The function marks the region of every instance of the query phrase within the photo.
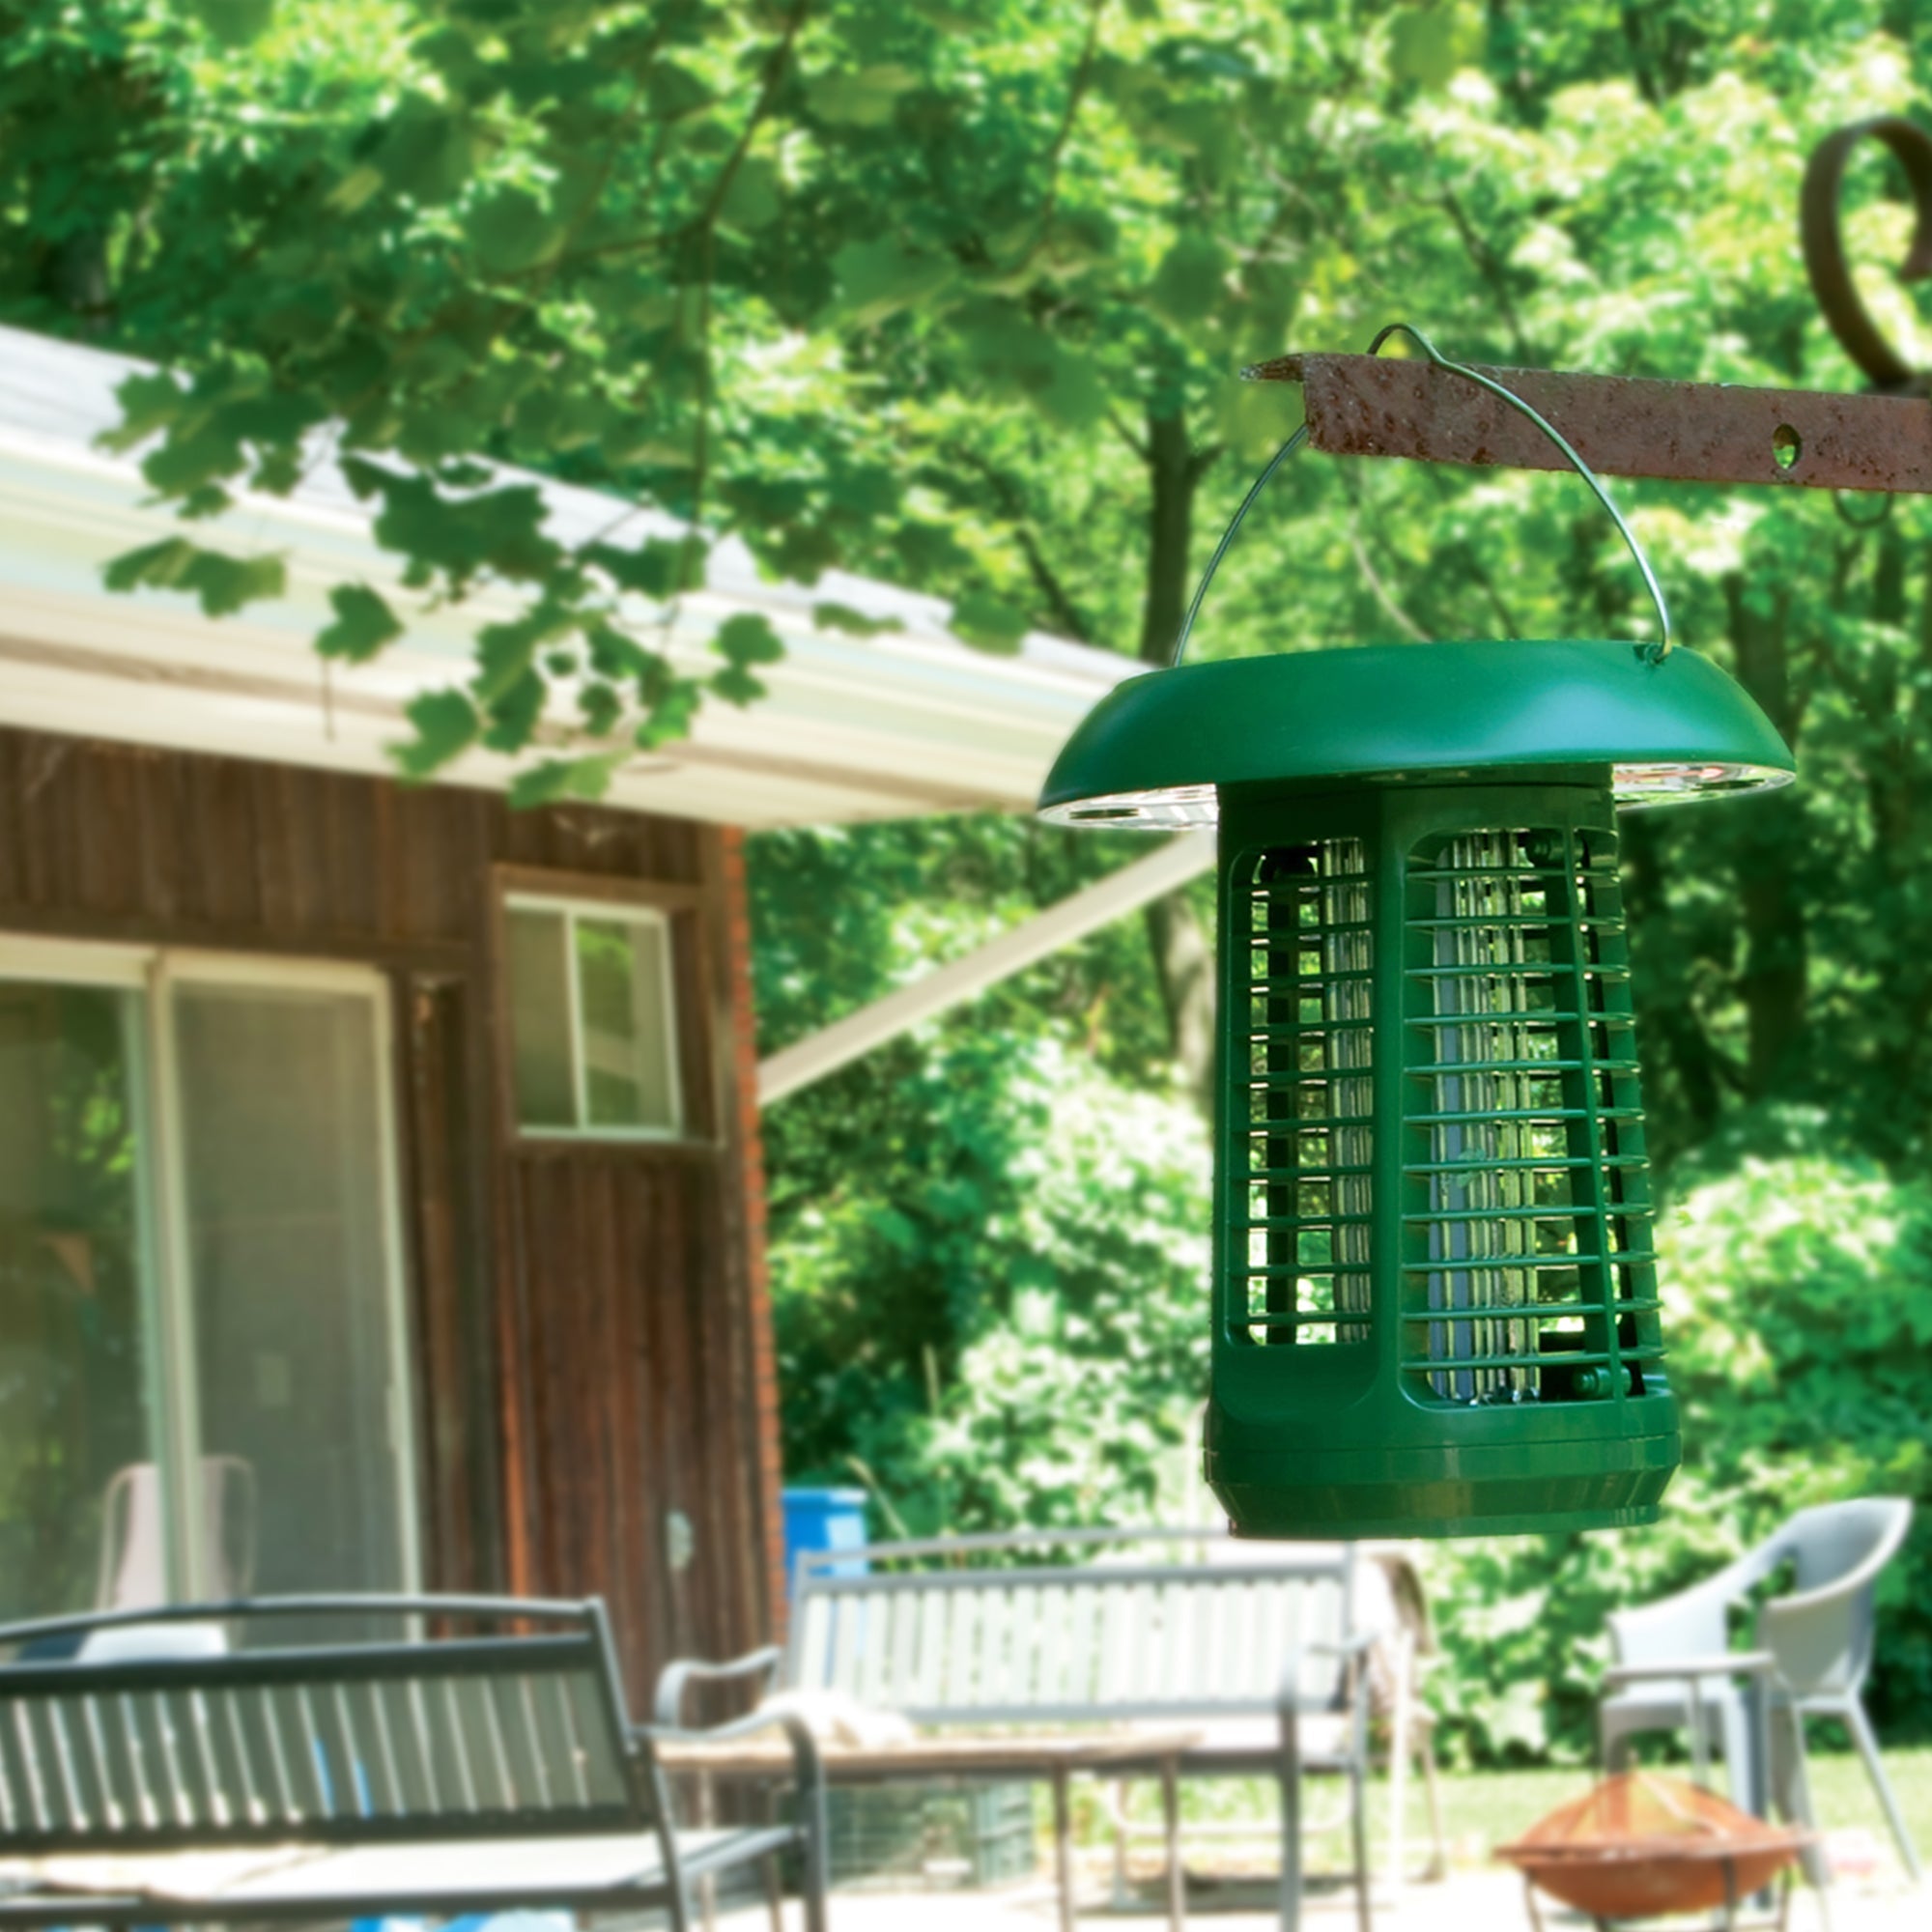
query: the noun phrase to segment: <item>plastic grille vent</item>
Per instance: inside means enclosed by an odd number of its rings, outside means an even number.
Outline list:
[[[1228,1302],[1235,1340],[1269,1346],[1363,1343],[1369,1338],[1373,1127],[1373,942],[1370,881],[1364,847],[1357,839],[1333,839],[1261,853],[1235,896],[1244,920],[1248,1057],[1244,1132],[1246,1158],[1226,1239],[1236,1278]]]
[[[1404,1370],[1417,1397],[1460,1404],[1599,1400],[1642,1392],[1644,1373],[1662,1357],[1627,949],[1613,833],[1604,829],[1484,831],[1427,840],[1411,854],[1405,909],[1409,1077],[1405,1082]]]

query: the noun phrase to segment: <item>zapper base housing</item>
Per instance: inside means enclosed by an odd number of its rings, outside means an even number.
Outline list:
[[[1458,1451],[1305,1451],[1268,1474],[1266,1455],[1207,1453],[1205,1472],[1236,1536],[1264,1539],[1409,1538],[1549,1533],[1647,1524],[1660,1520],[1662,1495],[1681,1457],[1679,1433],[1673,1426],[1665,1433],[1537,1447],[1532,1474],[1523,1472],[1521,1450],[1475,1446]],[[1243,1470],[1246,1480],[1223,1478],[1229,1467]]]
[[[1320,1538],[1556,1531],[1651,1521],[1679,1455],[1678,1413],[1663,1369],[1645,1141],[1610,774],[1605,768],[1515,781],[1223,789],[1220,799],[1221,1040],[1216,1172],[1216,1310],[1205,1472],[1241,1536]]]

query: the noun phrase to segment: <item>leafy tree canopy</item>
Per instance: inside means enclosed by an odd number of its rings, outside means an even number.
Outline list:
[[[997,651],[1034,625],[1159,661],[1210,529],[1296,415],[1294,391],[1235,382],[1240,362],[1289,347],[1349,348],[1399,316],[1468,357],[1717,381],[1856,387],[1811,302],[1794,234],[1804,156],[1828,128],[1887,110],[1925,117],[1932,15],[1890,0],[1587,0],[1548,9],[1511,0],[0,0],[0,314],[152,357],[123,400],[152,485],[185,515],[180,536],[118,563],[115,582],[174,583],[219,611],[275,592],[280,575],[220,521],[235,491],[289,489],[309,463],[337,460],[372,507],[398,582],[341,585],[320,649],[352,661],[384,649],[425,600],[509,585],[518,613],[483,630],[469,679],[421,702],[407,766],[426,775],[478,741],[526,757],[526,798],[595,789],[618,759],[681,730],[707,697],[753,702],[778,640],[750,619],[699,651],[671,646],[677,606],[726,533],[780,576],[851,567],[946,595],[961,635]],[[1108,1507],[1144,1490],[1103,1453],[1138,1402],[1178,1440],[1199,1370],[1181,1336],[1188,1220],[1191,1118],[1164,1091],[1199,976],[1198,918],[1155,910],[1151,947],[1115,931],[772,1113],[774,1262],[794,1468],[831,1471],[860,1453],[902,1514],[955,1522]],[[1774,801],[1630,818],[1625,842],[1653,1150],[1709,1227],[1737,1233],[1785,1187],[1818,1209],[1752,1276],[1850,1308],[1863,1269],[1885,1348],[1915,1335],[1918,1235],[1846,1250],[1817,1231],[1907,1184],[1932,1128],[1932,522],[1922,504],[1658,486],[1620,491],[1656,557],[1687,640],[1735,670],[1797,747],[1804,782]],[[1217,585],[1197,643],[1202,654],[1440,636],[1638,634],[1640,586],[1580,486],[1558,478],[1304,461],[1284,470]],[[972,822],[773,837],[753,851],[763,1023],[776,1045],[1117,860],[1107,840]],[[1697,1350],[1741,1319],[1707,1250],[1688,1241],[1690,1387],[1718,1432],[1749,1409],[1753,1460],[1692,1493],[1747,1497],[1708,1537],[1731,1542],[1818,1482],[1927,1488],[1905,1395],[1832,1320],[1801,1330],[1826,1366]],[[1711,1549],[1686,1539],[1470,1553],[1470,1601],[1512,1605],[1526,1658],[1553,1628],[1542,1591],[1638,1592]],[[1847,225],[1873,309],[1929,365],[1932,332],[1889,276],[1911,227],[1889,162],[1870,156],[1852,174]],[[569,546],[504,465],[594,485],[621,499],[610,529]],[[1893,1715],[1932,1716],[1921,1659],[1894,1646],[1884,1662]],[[1142,1137],[1123,1166],[1089,1133],[1106,1079]],[[1550,1697],[1518,1742],[1565,1733],[1577,1680],[1537,1650]],[[1095,1362],[1091,1440],[1048,1357]],[[1860,1430],[1821,1460],[1815,1405]],[[1796,1153],[1780,1137],[1795,1106],[1828,1129]],[[1047,1218],[1028,1220],[1010,1173],[1036,1176]],[[1855,1416],[1838,1368],[1884,1397]],[[1883,1211],[1911,1232],[1923,1205],[1907,1191]],[[1463,1684],[1488,1669],[1471,1621]]]

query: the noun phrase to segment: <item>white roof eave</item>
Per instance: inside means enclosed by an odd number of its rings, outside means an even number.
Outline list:
[[[0,719],[17,725],[343,770],[389,772],[385,747],[404,735],[407,701],[465,675],[476,628],[519,607],[512,593],[485,589],[457,608],[430,609],[398,584],[398,558],[376,546],[367,513],[327,462],[288,498],[243,497],[220,521],[191,527],[198,540],[284,554],[288,594],[227,618],[208,619],[190,595],[148,588],[127,596],[104,590],[100,568],[110,557],[182,529],[170,508],[152,502],[133,459],[99,450],[98,435],[120,419],[112,389],[138,364],[96,351],[0,327]],[[737,611],[765,614],[786,644],[784,661],[759,670],[770,696],[745,710],[707,700],[690,739],[639,756],[619,772],[609,798],[619,806],[757,827],[978,809],[1030,810],[1058,746],[1102,694],[1140,668],[1128,659],[1035,634],[1010,657],[978,652],[946,631],[943,601],[836,572],[810,587],[762,581],[743,545],[726,541],[714,553],[706,589],[684,599],[671,627],[641,602],[632,615],[683,664],[716,663],[705,646],[718,624]],[[311,650],[332,584],[359,580],[392,596],[411,619],[407,637],[368,667],[324,666]],[[623,506],[594,492],[534,479],[546,497],[551,532],[567,541],[609,527]],[[827,600],[904,628],[864,639],[814,626],[811,607]],[[479,753],[451,768],[450,781],[495,787],[508,782],[510,762]],[[624,537],[677,526],[641,510],[625,519]]]

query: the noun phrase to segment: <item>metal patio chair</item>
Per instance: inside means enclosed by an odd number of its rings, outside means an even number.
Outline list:
[[[1696,1754],[1715,1745],[1724,1755],[1736,1802],[1765,1816],[1776,1785],[1781,1808],[1810,1824],[1800,1725],[1806,1717],[1828,1718],[1844,1726],[1865,1766],[1908,1872],[1916,1883],[1922,1869],[1886,1774],[1861,1692],[1874,1653],[1877,1577],[1904,1542],[1913,1519],[1911,1500],[1881,1496],[1802,1510],[1766,1541],[1701,1583],[1659,1602],[1609,1615],[1608,1626],[1617,1668],[1642,1668],[1650,1678],[1601,1701],[1598,1733],[1606,1771],[1622,1768],[1633,1735],[1699,1724]],[[1750,1650],[1764,1659],[1762,1701],[1734,1682],[1712,1678],[1709,1665],[1731,1655],[1729,1614],[1788,1562],[1794,1569],[1793,1590],[1760,1605]],[[1793,1728],[1788,1749],[1769,1751],[1765,1719],[1782,1715]],[[1697,1686],[1666,1674],[1671,1663],[1703,1668]],[[1748,1671],[1751,1655],[1736,1652],[1740,1673]]]

